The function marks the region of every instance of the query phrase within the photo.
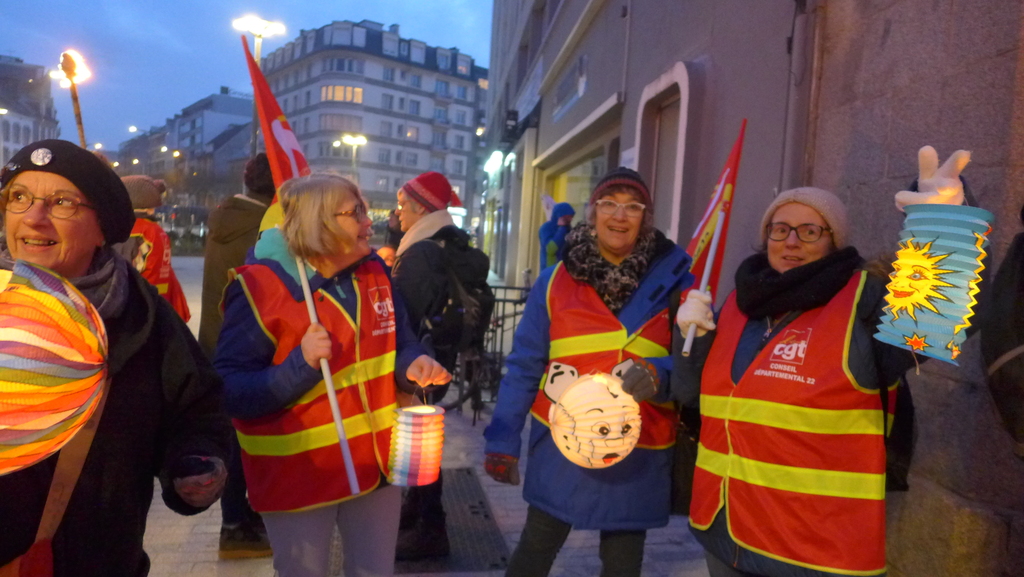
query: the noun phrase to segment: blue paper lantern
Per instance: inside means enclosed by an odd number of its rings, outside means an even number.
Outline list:
[[[906,218],[889,283],[884,316],[874,337],[883,342],[955,364],[966,334],[963,330],[970,326],[983,264],[993,214],[976,207],[922,204],[905,206]]]

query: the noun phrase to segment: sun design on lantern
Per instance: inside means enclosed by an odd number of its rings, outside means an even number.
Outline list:
[[[943,280],[943,275],[955,271],[938,268],[939,263],[949,255],[929,253],[932,242],[921,245],[911,239],[900,243],[900,248],[897,252],[897,259],[893,264],[895,270],[889,275],[891,280],[887,287],[889,291],[886,297],[887,307],[891,312],[894,320],[899,318],[900,311],[904,310],[916,321],[916,310],[927,310],[939,314],[933,301],[937,300],[950,301],[948,297],[941,292],[942,287],[952,287],[953,285]]]

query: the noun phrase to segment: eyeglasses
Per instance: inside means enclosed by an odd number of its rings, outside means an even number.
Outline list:
[[[613,215],[617,213],[620,208],[622,208],[626,216],[632,218],[636,218],[642,216],[646,206],[645,204],[634,202],[622,204],[608,199],[603,199],[595,202],[596,210],[602,214],[607,215]]]
[[[790,235],[791,231],[796,231],[798,239],[803,242],[810,243],[816,242],[820,239],[823,232],[827,231],[831,233],[832,229],[809,223],[802,224],[794,227],[786,223],[778,222],[767,224],[766,227],[768,238],[774,241],[786,241]]]
[[[361,220],[367,217],[367,209],[365,204],[360,203],[353,209],[334,213],[334,216],[347,216],[355,218],[357,220]]]
[[[77,212],[79,206],[95,210],[94,206],[86,204],[71,194],[62,192],[57,192],[43,198],[35,196],[23,190],[15,190],[8,193],[5,208],[7,212],[18,214],[26,212],[32,207],[35,201],[39,200],[43,202],[48,212],[53,218],[66,219],[73,217]]]

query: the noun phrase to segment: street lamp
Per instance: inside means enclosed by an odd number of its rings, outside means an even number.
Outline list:
[[[61,88],[70,88],[81,148],[87,147],[76,85],[91,77],[91,72],[86,65],[83,57],[76,50],[67,50],[60,55],[59,71],[54,71],[50,73],[51,78],[59,79]]]
[[[359,180],[357,168],[357,150],[359,146],[363,146],[367,144],[367,138],[363,135],[357,134],[355,135],[346,133],[342,135],[341,141],[333,141],[333,147],[339,147],[343,144],[350,146],[352,146],[352,160],[353,176],[357,185]]]
[[[138,128],[134,125],[132,125],[128,127],[128,131],[131,133],[134,133],[138,131]]]
[[[286,26],[279,22],[268,21],[253,15],[247,15],[232,21],[233,28],[237,30],[250,33],[254,36],[254,57],[257,68],[261,68],[261,52],[262,38],[274,35],[284,35]],[[254,97],[251,139],[251,157],[255,158],[257,151],[257,140],[259,119],[255,99]]]

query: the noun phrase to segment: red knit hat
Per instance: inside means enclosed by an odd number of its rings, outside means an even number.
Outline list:
[[[428,213],[444,209],[449,206],[458,207],[463,205],[444,175],[431,171],[422,174],[408,181],[400,190],[424,207]]]

